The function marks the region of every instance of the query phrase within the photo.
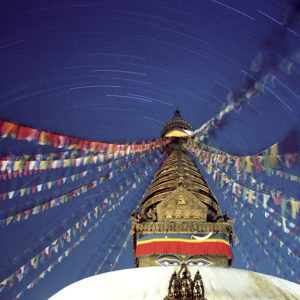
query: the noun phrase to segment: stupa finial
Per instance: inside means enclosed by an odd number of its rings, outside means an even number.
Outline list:
[[[192,130],[192,126],[186,121],[182,119],[180,111],[178,107],[177,107],[174,113],[174,115],[172,119],[166,123],[165,124],[162,130],[162,137],[187,137],[191,134]]]
[[[176,109],[174,113],[173,119],[178,118],[182,119],[181,114],[179,108],[180,107],[176,107]]]

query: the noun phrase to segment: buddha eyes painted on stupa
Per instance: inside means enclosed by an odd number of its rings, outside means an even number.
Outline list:
[[[167,257],[169,256],[161,258],[157,260],[156,259],[156,263],[161,266],[180,266],[182,262],[177,258]]]
[[[207,266],[212,264],[209,260],[205,259],[195,259],[191,258],[187,260],[186,263],[187,266]]]
[[[184,263],[188,266],[207,266],[212,264],[209,260],[203,257],[191,256],[187,257],[183,255],[184,256],[176,255],[160,255],[156,261],[156,265],[157,264],[161,266],[179,266],[183,263]]]

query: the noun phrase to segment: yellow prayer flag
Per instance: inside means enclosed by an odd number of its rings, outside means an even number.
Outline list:
[[[39,168],[41,170],[46,170],[48,167],[49,162],[45,160],[41,160],[43,161],[40,161]]]
[[[114,150],[114,144],[109,144],[108,151],[109,152],[113,152]]]
[[[290,177],[291,181],[298,181],[298,176],[292,175]]]
[[[277,167],[278,161],[278,144],[275,144],[270,147],[270,167],[274,169],[275,168]]]
[[[210,165],[208,165],[207,169],[207,173],[210,174],[212,173],[212,166]]]
[[[1,286],[6,286],[6,285],[8,281],[9,277],[5,279],[0,283]]]
[[[249,156],[245,157],[245,171],[249,173],[252,173],[252,163],[251,158],[252,157]]]
[[[90,161],[92,156],[87,156],[85,157],[84,158],[83,165],[85,165],[89,164]]]
[[[35,270],[37,267],[37,261],[36,257],[34,257],[30,260],[31,262],[31,264]]]
[[[98,207],[99,206],[95,207],[94,211],[94,215],[96,219],[98,216]]]
[[[22,160],[17,160],[19,161],[15,161],[13,166],[13,170],[16,171],[21,171],[22,170],[23,162]]]
[[[250,203],[250,205],[253,201],[252,202],[254,194],[254,190],[248,189],[248,203]]]
[[[63,167],[65,168],[71,166],[71,164],[72,160],[70,159],[64,159],[63,162]]]
[[[293,219],[296,219],[297,215],[298,212],[299,214],[300,208],[300,201],[295,200],[291,200],[291,214]]]
[[[41,131],[39,137],[39,144],[41,145],[45,145],[46,143],[46,137],[44,137],[48,134],[44,131]]]
[[[22,188],[21,190],[20,188],[20,197],[23,197],[24,196],[26,192],[26,188]]]

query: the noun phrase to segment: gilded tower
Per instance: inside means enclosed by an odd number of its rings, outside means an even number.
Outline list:
[[[192,126],[186,121],[182,119],[179,110],[177,109],[172,120],[166,123],[162,130],[162,138],[168,137],[172,140],[167,147],[168,156],[155,175],[151,184],[141,202],[139,211],[132,214],[132,234],[136,265],[137,267],[180,265],[184,262],[187,266],[192,265],[199,266],[203,265],[224,266],[231,266],[232,254],[230,246],[233,235],[233,223],[226,215],[222,215],[220,207],[216,198],[190,156],[185,149],[184,145],[192,131]]]

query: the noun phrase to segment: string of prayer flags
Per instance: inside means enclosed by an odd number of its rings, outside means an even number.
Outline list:
[[[113,144],[101,142],[87,140],[45,131],[17,124],[13,122],[2,120],[0,120],[0,136],[2,139],[6,138],[10,138],[15,139],[21,141],[26,141],[35,142],[40,145],[48,145],[57,148],[76,149],[81,150],[81,149],[92,152],[96,152],[107,151],[112,153],[120,151],[124,151],[129,154],[130,153],[140,152],[151,149],[155,149],[163,146],[167,144],[169,140],[167,139],[159,139],[152,141],[144,141],[139,143],[131,144]]]
[[[280,60],[273,58],[278,55],[275,50],[282,44],[282,35],[278,33],[274,35],[274,30],[272,30],[265,40],[262,43],[259,50],[252,61],[247,71],[242,71],[242,75],[238,88],[230,90],[226,98],[228,103],[223,105],[217,114],[210,119],[199,128],[193,132],[194,137],[202,141],[208,139],[210,132],[218,128],[220,128],[224,120],[229,113],[235,110],[240,110],[241,106],[256,96],[264,93],[270,90],[267,85],[277,79],[273,72],[283,73],[288,76],[294,73],[282,66],[282,61],[290,61],[290,58],[284,55]],[[292,23],[293,15],[293,9],[289,10],[285,10],[284,17],[278,22],[282,27],[280,28],[287,32]],[[268,49],[266,52],[266,45],[268,45]],[[286,64],[290,66],[292,62]]]
[[[270,238],[277,242],[281,249],[285,244],[285,247],[293,247],[292,245],[293,241],[299,242],[300,244],[300,237],[296,235],[289,231],[289,235],[283,235],[279,236],[277,232],[276,234],[270,226],[267,231]],[[235,197],[234,196],[232,201],[234,201],[233,206],[235,210],[242,214],[242,217],[247,216],[251,221],[256,212],[248,206],[246,207],[240,200]],[[292,257],[297,258],[297,260],[299,260],[299,256],[296,249],[295,249],[290,253]],[[278,223],[276,220],[275,226],[276,226],[278,227]],[[278,229],[275,227],[276,231]],[[267,215],[269,215],[268,212]]]
[[[270,257],[272,261],[277,261],[276,268],[279,269],[279,265],[282,265],[284,267],[285,271],[281,268],[280,272],[276,271],[277,275],[283,273],[287,274],[288,272],[292,276],[296,275],[296,270],[294,269],[295,265],[291,262],[286,262],[286,260],[284,265],[283,260],[282,254],[279,252],[279,248],[274,245],[272,241],[277,241],[277,235],[269,230],[267,232],[267,236],[260,231],[259,228],[256,228],[251,220],[251,215],[241,204],[239,200],[235,198],[234,201],[235,208],[234,212],[237,217],[242,219],[245,224],[247,225],[247,229],[254,237],[257,245],[260,245],[263,249],[265,254]],[[279,241],[281,249],[283,245],[285,245],[286,253],[287,255],[298,262],[300,259],[296,249],[292,250],[288,244],[285,244],[281,241]],[[249,219],[244,218],[249,215],[250,215]],[[235,205],[240,204],[239,208]]]
[[[250,234],[254,236],[255,243],[258,245],[262,246],[263,248],[264,253],[270,257],[270,259],[275,260],[270,255],[270,253],[273,253],[273,256],[278,257],[276,256],[280,255],[278,251],[274,250],[276,247],[272,245],[272,251],[269,249],[266,250],[265,245],[267,245],[268,241],[267,239],[262,240],[262,237],[265,235],[259,231],[259,229],[254,227],[252,219],[253,216],[252,213],[247,210],[246,209],[244,205],[235,197],[229,197],[233,202],[234,212],[235,216],[242,221],[243,226],[250,232]],[[247,269],[249,266],[251,270],[251,266],[247,265]],[[291,263],[288,267],[292,267]],[[248,219],[245,219],[246,216],[248,216]],[[280,263],[282,263],[282,260],[280,260]],[[239,203],[240,207],[237,206]]]
[[[294,232],[297,231],[299,235],[300,233],[300,227],[294,223],[286,220],[287,219],[281,216],[280,216],[278,212],[271,208],[267,208],[264,214],[265,218],[266,218],[271,221],[273,221],[276,226],[281,226],[282,224],[285,233],[289,234],[290,237],[294,237],[295,240],[300,242],[300,236],[296,236],[298,235]]]
[[[57,265],[62,263],[66,257],[70,256],[71,253],[82,243],[89,237],[91,236],[92,232],[96,230],[99,226],[105,217],[105,215],[103,215],[101,219],[94,224],[88,229],[86,233],[80,235],[78,240],[74,243],[68,248],[56,259],[42,272],[32,281],[27,285],[25,289],[21,290],[13,299],[13,300],[17,300],[22,298],[26,292],[27,291],[33,288],[51,272]]]
[[[258,182],[255,178],[251,176],[246,173],[241,174],[236,172],[236,180],[242,179],[243,183],[247,183],[249,185],[257,191],[261,193],[263,198],[263,202],[265,203],[271,198],[276,205],[281,205],[282,215],[285,216],[286,204],[290,202],[291,208],[291,214],[293,219],[296,219],[296,216],[300,209],[300,202],[295,197],[287,195],[283,192],[276,189],[270,187],[266,184],[262,182]],[[244,187],[244,193],[245,193],[249,203],[256,197],[255,192],[251,189]],[[219,170],[213,175],[221,177],[221,169],[217,169],[214,170]],[[217,178],[213,179],[217,181]]]
[[[284,202],[285,203],[293,203],[293,206],[291,206],[292,215],[294,218],[299,210],[298,205],[299,201],[292,197],[288,196],[284,196],[282,192],[277,190],[268,188],[264,183],[257,184],[257,181],[250,180],[251,184],[258,188],[259,193],[243,186],[236,182],[220,169],[214,166],[207,160],[202,160],[202,156],[199,152],[195,154],[198,158],[203,166],[207,169],[208,174],[212,174],[212,178],[222,186],[226,183],[231,182],[233,186],[233,192],[241,196],[243,192],[243,194],[246,199],[249,203],[255,199],[255,198],[259,199],[259,198],[263,197],[264,206],[266,206],[267,199],[272,198],[274,205],[280,205]],[[267,190],[271,194],[269,195],[266,194]]]
[[[28,187],[25,187],[18,190],[16,190],[5,192],[0,194],[0,198],[4,201],[6,200],[10,200],[17,197],[22,197],[41,192],[52,189],[53,187],[62,185],[69,182],[73,182],[80,179],[84,178],[88,173],[88,171],[84,171],[76,174],[71,174],[73,175],[63,177],[55,180],[49,181],[45,183],[42,183]]]
[[[260,83],[260,81],[248,88],[248,90],[238,93],[234,92],[230,92],[227,97],[228,104],[222,106],[219,112],[205,123],[198,129],[193,132],[193,135],[196,141],[206,141],[209,137],[209,133],[215,129],[220,128],[222,122],[226,116],[231,112],[235,110],[239,110],[243,104],[250,100],[253,96],[258,95],[261,91],[262,93],[261,86],[265,84],[263,83],[265,79],[264,77]]]
[[[255,263],[252,256],[249,255],[249,254],[242,245],[240,242],[236,247],[237,250],[240,254],[244,263],[246,269],[251,270],[253,270]]]
[[[278,154],[278,148],[276,144],[263,153],[253,156],[238,157],[223,153],[214,149],[210,150],[208,145],[196,147],[194,143],[189,143],[187,146],[188,150],[193,152],[207,172],[218,186],[222,188],[223,195],[227,198],[235,201],[233,210],[237,218],[241,220],[243,226],[249,231],[249,223],[255,225],[253,218],[257,208],[262,207],[264,216],[270,221],[268,229],[263,239],[259,228],[252,228],[255,233],[254,237],[257,245],[261,245],[264,252],[268,255],[276,273],[287,278],[295,278],[296,271],[292,260],[300,261],[296,243],[300,243],[300,236],[295,232],[299,231],[299,226],[287,219],[286,214],[290,211],[292,219],[296,219],[300,210],[300,202],[297,197],[292,197],[283,193],[273,188],[251,176],[252,172],[264,172],[268,175],[272,174],[290,179],[293,178],[294,183],[298,181],[298,177],[288,174],[284,171],[279,169],[281,166],[288,167],[294,166],[297,162],[295,154],[279,155]],[[285,266],[282,264],[283,260],[282,256],[283,246],[287,250],[284,254],[291,258],[291,261],[287,261]],[[243,252],[242,256],[246,262],[247,268],[253,269],[249,260],[249,256]],[[281,234],[275,233],[278,227],[282,228],[285,234]],[[280,208],[281,214],[272,208],[272,204]],[[233,175],[232,179],[228,174],[229,170]],[[294,156],[291,161],[290,155]],[[250,187],[245,187],[246,183]],[[260,239],[256,236],[259,235]]]
[[[255,190],[243,186],[236,182],[225,173],[218,167],[222,167],[226,156],[218,154],[217,155],[211,154],[196,147],[191,143],[187,146],[189,150],[193,151],[201,163],[206,169],[208,174],[211,174],[214,181],[222,187],[230,182],[231,182],[233,188],[232,192],[236,193],[239,197],[243,196],[244,199],[250,203],[253,201],[258,202],[258,201],[263,202],[263,208],[267,207],[268,200],[272,199],[273,204],[281,206],[281,213],[285,218],[287,204],[289,204],[292,218],[296,218],[300,210],[300,201],[294,197],[288,195],[284,195],[281,191],[271,188],[265,184],[257,182],[257,180],[246,173],[236,172],[237,181],[241,176],[245,182],[246,179]],[[249,157],[245,157],[246,159],[245,169],[249,169],[251,164],[247,161]],[[239,163],[240,157],[236,161],[237,168],[241,168]],[[226,173],[230,167],[226,165]]]
[[[289,202],[289,204],[293,203],[293,206],[291,206],[292,216],[296,216],[297,212],[299,212],[298,205],[299,201],[294,198],[290,197],[283,197],[280,192],[278,195],[278,191],[272,190],[271,194],[267,194],[259,192],[253,190],[243,186],[235,181],[226,174],[219,169],[214,166],[207,159],[202,161],[202,157],[198,152],[194,154],[198,157],[198,158],[203,167],[205,168],[208,174],[212,176],[212,178],[220,187],[224,187],[224,185],[230,185],[231,192],[237,196],[238,198],[242,198],[249,203],[259,205],[265,208],[269,207],[268,203],[269,199],[272,199],[273,203],[281,206],[281,212],[283,217],[285,217],[285,210],[283,209]]]
[[[94,273],[94,275],[100,274],[102,270],[103,267],[109,263],[108,261],[111,256],[112,249],[114,249],[119,245],[121,240],[124,235],[124,233],[130,231],[130,219],[131,221],[130,217],[127,222],[118,233],[117,237],[114,238],[111,242],[111,247],[107,249],[105,249],[106,253],[100,264],[97,268],[97,269]],[[111,265],[111,267],[110,271],[112,271],[119,259],[116,258],[119,256],[120,255],[117,255],[115,260],[114,261]],[[119,253],[121,253],[124,246],[124,243],[121,248]]]
[[[299,240],[300,243],[300,237],[295,234],[294,231],[299,231],[300,233],[300,227],[295,224],[291,222],[286,220],[286,218],[282,216],[276,211],[272,208],[267,206],[267,202],[270,198],[269,195],[265,195],[268,197],[264,197],[263,201],[264,201],[262,205],[258,202],[252,203],[254,202],[247,202],[253,205],[253,207],[257,208],[261,207],[265,210],[264,214],[266,218],[270,221],[274,223],[274,225],[278,227],[282,227],[284,232],[289,235],[290,238],[294,237],[294,240]],[[232,192],[232,182],[227,182],[229,183],[223,191],[223,194],[225,198],[227,198],[232,199],[230,198],[234,195]],[[243,202],[246,202],[245,198]],[[241,200],[240,203],[242,203]]]
[[[21,188],[22,189],[11,191],[5,192],[0,194],[0,199],[4,200],[3,201],[17,197],[22,197],[26,196],[47,190],[49,190],[55,186],[59,186],[68,182],[73,182],[80,179],[84,178],[90,171],[86,170],[86,171],[78,173],[79,174],[73,174],[68,176],[44,183],[41,183],[33,186]],[[100,172],[110,169],[114,165],[118,166],[121,163],[127,162],[131,157],[132,156],[126,156],[101,166],[97,167],[97,171]],[[146,156],[149,152],[145,152],[137,154],[136,155],[137,158],[139,154],[140,159],[141,158]]]
[[[0,220],[0,226],[6,226],[13,223],[20,222],[26,220],[32,216],[44,212],[49,209],[62,205],[66,203],[70,200],[74,198],[95,188],[106,180],[110,180],[117,174],[127,169],[139,161],[140,158],[135,158],[119,168],[109,172],[106,174],[99,177],[99,178],[70,191],[56,198],[47,201],[42,204],[37,205],[31,208],[24,211],[18,212],[17,214],[11,215],[5,218]],[[159,159],[153,156],[149,158],[149,162],[146,161],[147,164],[156,163]],[[158,155],[160,155],[157,151],[156,153]],[[161,160],[161,156],[159,157]]]
[[[39,153],[30,154],[28,153],[24,153],[20,155],[16,155],[10,154],[0,157],[0,161],[22,161],[24,162],[28,160],[50,160],[57,159],[70,158],[74,158],[80,156],[85,156],[89,154],[89,153],[83,150],[74,150],[72,151],[68,150],[66,151],[55,152]],[[101,152],[104,153],[106,152]]]
[[[0,172],[1,170],[0,179],[5,180],[28,175],[32,175],[34,171],[34,173],[43,171],[48,170],[52,170],[61,168],[78,167],[101,163],[105,162],[111,159],[119,159],[126,156],[126,152],[118,152],[114,153],[108,153],[102,154],[81,156],[79,157],[65,158],[54,160],[42,160],[38,159],[34,160],[0,160]],[[150,150],[144,150],[146,151],[137,153],[146,153]]]
[[[58,264],[62,263],[64,259],[70,255],[75,249],[76,248],[89,237],[94,230],[99,227],[100,224],[103,220],[105,216],[104,214],[101,219],[94,224],[93,226],[88,229],[86,233],[80,235],[78,240],[74,243],[68,248],[56,259],[41,273],[32,281],[26,286],[26,288],[19,292],[13,299],[15,300],[19,299],[24,295],[26,291],[31,289],[35,287],[42,280],[47,276],[47,274],[51,272]]]
[[[128,233],[124,242],[120,248],[120,249],[115,259],[111,265],[110,271],[113,271],[120,259],[121,255],[125,248],[126,250],[127,246],[131,239],[131,235],[129,232],[129,235]]]
[[[277,144],[274,145],[260,154],[255,155],[251,156],[234,156],[220,151],[216,152],[214,148],[210,148],[210,146],[206,145],[202,145],[198,148],[194,143],[190,143],[186,144],[188,149],[204,159],[208,159],[212,163],[218,166],[222,166],[226,164],[230,166],[234,166],[237,173],[253,173],[255,172],[260,173],[265,172],[268,176],[275,175],[296,182],[300,182],[300,176],[290,174],[280,169],[280,166],[290,168],[296,165],[298,161],[298,153],[288,153],[280,155],[276,154],[277,152]]]
[[[45,263],[45,259],[49,259],[65,247],[65,245],[70,244],[78,235],[78,233],[82,233],[77,241],[72,245],[60,256],[56,260],[22,291],[18,293],[15,299],[20,299],[26,290],[34,287],[40,280],[44,279],[47,273],[51,272],[56,265],[62,262],[65,257],[69,256],[72,251],[90,235],[96,229],[106,216],[104,209],[108,212],[115,210],[122,202],[129,193],[131,191],[137,187],[134,177],[132,180],[128,180],[124,183],[128,188],[124,189],[124,185],[122,189],[125,193],[113,202],[111,198],[106,198],[99,204],[91,210],[72,226],[63,232],[59,237],[54,240],[35,256],[34,256],[25,264],[5,278],[0,284],[0,293],[6,288],[13,288],[15,282],[21,282],[31,270],[39,269],[39,266]],[[140,174],[134,173],[138,176],[144,177],[148,176],[151,172],[144,172],[147,170],[149,171],[153,169],[154,164],[149,164],[145,170],[139,169]],[[89,229],[88,226],[88,225],[94,223]],[[118,191],[122,191],[120,187]],[[81,232],[85,230],[85,234]]]

